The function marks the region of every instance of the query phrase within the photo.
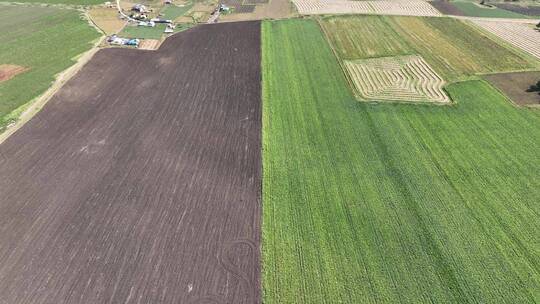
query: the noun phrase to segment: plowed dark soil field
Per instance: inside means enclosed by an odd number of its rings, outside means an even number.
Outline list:
[[[56,95],[38,115],[0,146],[0,303],[252,303],[258,302],[260,297],[260,174],[261,168],[260,27],[258,22],[200,26],[167,39],[158,51],[119,49],[102,50]]]
[[[454,6],[451,2],[444,0],[438,0],[434,1],[431,1],[430,4],[443,14],[448,15],[461,16],[465,16],[465,15],[461,10]]]
[[[503,73],[488,75],[484,76],[488,81],[502,92],[516,104],[522,106],[540,106],[540,92],[532,88],[540,81],[540,72],[536,71],[531,72],[521,72]]]

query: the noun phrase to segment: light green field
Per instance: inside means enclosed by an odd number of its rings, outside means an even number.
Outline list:
[[[160,39],[164,35],[164,31],[167,25],[164,24],[156,24],[156,27],[130,26],[125,26],[119,35],[122,37],[132,38],[147,39]],[[190,2],[190,3],[183,7],[174,6],[174,5],[165,6],[161,12],[163,15],[162,19],[169,19],[173,20],[183,15],[190,10],[194,3]],[[183,23],[178,25],[176,29],[175,27],[175,32],[181,31],[187,29],[192,25]]]
[[[98,31],[89,26],[87,22],[80,17],[80,12],[74,10],[36,7],[0,5],[0,42],[0,64],[14,64],[29,67],[29,70],[7,81],[0,83],[0,130],[7,124],[6,115],[27,103],[45,91],[53,82],[55,75],[69,67],[74,63],[73,58],[89,49],[92,41],[99,37]]]
[[[386,56],[393,56],[409,54],[419,54],[446,80],[450,82],[466,78],[472,74],[533,69],[539,67],[539,63],[526,55],[504,47],[498,44],[474,28],[459,20],[446,18],[399,17],[377,16],[350,16],[346,17],[330,17],[322,20],[321,24],[332,44],[341,58],[350,60]]]
[[[133,26],[125,26],[121,32],[120,32],[119,36],[128,38],[151,39],[160,39],[162,36],[166,27],[166,24],[156,24],[156,27]]]
[[[193,2],[189,2],[182,6],[170,5],[166,5],[161,11],[162,14],[163,12],[163,19],[168,19],[173,20],[179,17],[184,15],[186,13],[192,8],[194,3]]]
[[[450,85],[447,90],[458,104],[451,106],[432,106],[360,103],[352,96],[337,62],[316,22],[309,20],[263,22],[263,299],[264,303],[534,303],[540,301],[540,182],[540,114],[537,110],[517,109],[500,94],[482,81],[469,81]]]
[[[475,3],[472,2],[456,1],[451,3],[462,11],[465,15],[475,17],[503,18],[517,18],[526,19],[531,17],[497,8],[485,8],[481,7]]]

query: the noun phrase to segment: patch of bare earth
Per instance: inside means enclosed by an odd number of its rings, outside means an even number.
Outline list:
[[[430,4],[443,14],[447,15],[460,16],[465,16],[465,15],[460,9],[453,5],[450,1],[442,0],[443,1],[439,0],[435,1],[431,1]]]
[[[153,53],[120,48],[100,49],[85,66],[58,91],[38,114],[0,145],[0,194],[0,303],[34,304],[159,303],[224,303],[245,304],[260,303],[261,126],[260,22],[243,22],[217,25],[202,25],[171,36]]]
[[[255,8],[252,12],[246,13],[235,13],[227,15],[222,15],[219,17],[219,21],[229,22],[232,21],[263,20],[264,19],[281,19],[291,17],[293,12],[292,7],[292,3],[287,0],[245,0],[243,4],[253,4]]]
[[[29,68],[17,65],[9,64],[0,64],[0,82],[6,81],[25,71],[29,70]]]
[[[157,50],[161,44],[161,41],[156,39],[142,39],[139,45],[139,49],[148,50]]]
[[[117,33],[125,26],[126,22],[118,17],[118,11],[114,8],[109,8],[99,7],[90,9],[88,13],[90,17],[96,26],[100,28],[105,34],[109,35]]]
[[[486,80],[502,92],[517,105],[524,106],[540,106],[540,92],[537,87],[535,91],[534,87],[540,80],[540,71],[533,72],[522,72],[506,73],[494,74],[485,76]]]

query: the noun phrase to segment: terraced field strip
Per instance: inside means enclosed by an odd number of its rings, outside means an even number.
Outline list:
[[[514,46],[530,54],[535,57],[540,59],[540,32],[534,29],[533,25],[516,23],[505,22],[487,21],[473,20],[473,22],[485,30],[504,40]]]
[[[445,83],[442,79],[420,56],[414,55],[410,56],[388,57],[343,62],[358,94],[364,99],[377,101],[380,100],[392,101],[448,103],[450,100],[443,90]]]
[[[310,15],[313,14],[364,14],[399,15],[424,16],[441,16],[440,12],[430,5],[428,2],[420,0],[406,0],[388,1],[384,0],[378,1],[362,1],[340,0],[293,0],[300,14]]]
[[[323,18],[321,24],[327,36],[340,58],[344,60],[349,60],[417,54],[421,56],[445,81],[450,82],[467,79],[478,73],[489,73],[522,70],[531,70],[539,67],[540,63],[533,58],[499,44],[486,34],[475,27],[463,21],[449,18],[387,16],[340,16]]]
[[[540,169],[540,116],[538,111],[516,108],[501,94],[483,81],[466,81],[448,85],[445,89],[456,104],[451,107],[358,102],[351,93],[337,60],[315,21],[305,19],[263,23],[263,36],[263,303],[528,303],[537,303],[540,283],[540,233]]]

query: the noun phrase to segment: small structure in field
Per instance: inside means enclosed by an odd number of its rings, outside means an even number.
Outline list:
[[[220,12],[229,12],[230,10],[231,9],[227,6],[223,4],[220,4],[219,9]]]
[[[143,21],[142,21],[138,23],[138,26],[153,27],[155,27],[155,23],[152,21],[147,22]]]
[[[131,39],[118,37],[117,35],[113,35],[109,37],[108,36],[107,42],[108,42],[112,45],[120,45],[133,46],[138,47],[140,40],[138,39]]]
[[[144,13],[150,11],[146,8],[147,7],[141,4],[135,4],[132,8],[131,10],[134,11],[141,13]]]
[[[175,25],[171,23],[169,23],[168,25],[167,23],[166,29],[165,27],[164,33],[173,33],[174,31]]]
[[[151,22],[158,23],[162,23],[171,24],[172,22],[173,21],[169,19],[154,18],[150,19]]]
[[[131,18],[137,20],[146,20],[148,19],[148,15],[144,13],[135,13],[130,15]]]

